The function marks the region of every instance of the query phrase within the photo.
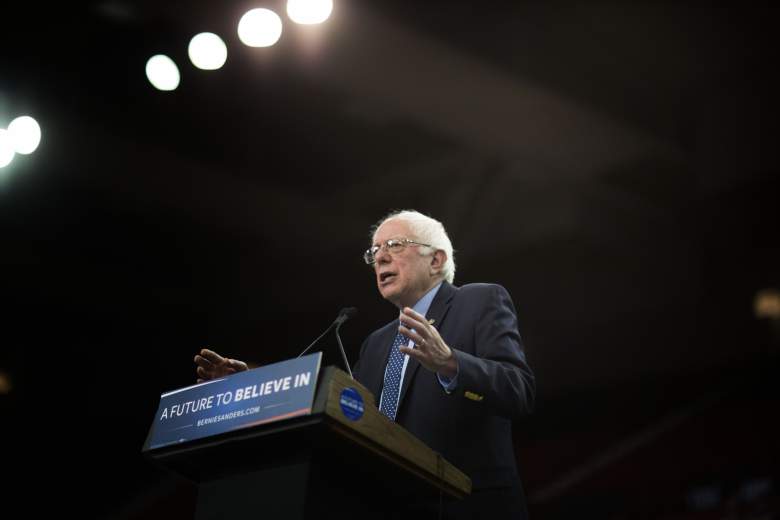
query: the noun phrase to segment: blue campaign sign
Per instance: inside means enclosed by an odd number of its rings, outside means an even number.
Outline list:
[[[162,394],[156,416],[144,446],[144,451],[220,434],[226,432],[279,420],[310,414],[313,403],[322,354],[318,352],[313,354],[245,371],[223,378],[183,388]]]

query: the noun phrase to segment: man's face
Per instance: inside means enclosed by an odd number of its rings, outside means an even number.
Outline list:
[[[432,287],[437,280],[431,270],[432,255],[420,255],[419,246],[410,244],[399,253],[393,255],[381,248],[376,254],[374,267],[378,289],[382,297],[399,307],[412,306]],[[373,245],[381,245],[390,239],[405,239],[417,240],[405,222],[398,220],[391,220],[384,223],[379,227],[374,235]]]

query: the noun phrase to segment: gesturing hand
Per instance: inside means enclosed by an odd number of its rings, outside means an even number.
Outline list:
[[[425,319],[425,317],[406,306],[400,316],[399,332],[414,341],[416,347],[400,346],[400,351],[418,360],[423,367],[430,371],[438,373],[447,378],[453,378],[457,373],[457,363],[452,351],[439,334],[438,330]]]
[[[247,364],[241,361],[221,356],[215,352],[207,349],[202,349],[199,355],[194,356],[194,361],[197,365],[196,372],[198,377],[197,382],[200,383],[213,379],[220,378],[238,372],[248,370]]]

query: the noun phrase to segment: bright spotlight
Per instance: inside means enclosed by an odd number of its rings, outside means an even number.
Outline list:
[[[280,38],[282,31],[282,20],[276,13],[268,9],[262,8],[257,8],[249,11],[243,15],[238,24],[238,35],[240,40],[246,45],[252,47],[267,47],[275,44]]]
[[[15,153],[10,133],[4,129],[0,129],[0,168],[3,168],[9,164],[10,164],[13,159]]]
[[[217,70],[223,66],[227,57],[227,49],[225,43],[218,35],[208,32],[204,32],[193,37],[189,44],[188,50],[188,54],[193,64],[198,68],[204,70]]]
[[[36,150],[41,140],[41,130],[39,125],[35,119],[29,116],[22,116],[16,118],[9,124],[8,129],[9,136],[15,152],[21,154],[30,154]]]
[[[155,55],[148,60],[146,64],[146,75],[151,84],[156,88],[163,91],[171,91],[176,89],[180,82],[180,74],[178,68],[170,57],[163,55]]]
[[[329,18],[333,8],[333,4],[332,0],[288,0],[287,5],[287,12],[290,19],[296,23],[301,24],[318,24],[323,22]]]

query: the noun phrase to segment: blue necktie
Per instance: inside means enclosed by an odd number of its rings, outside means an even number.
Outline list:
[[[390,355],[386,369],[382,394],[380,411],[391,420],[395,420],[400,389],[401,381],[401,375],[404,362],[404,354],[400,352],[399,347],[405,344],[409,340],[399,333],[398,333],[392,345]]]

